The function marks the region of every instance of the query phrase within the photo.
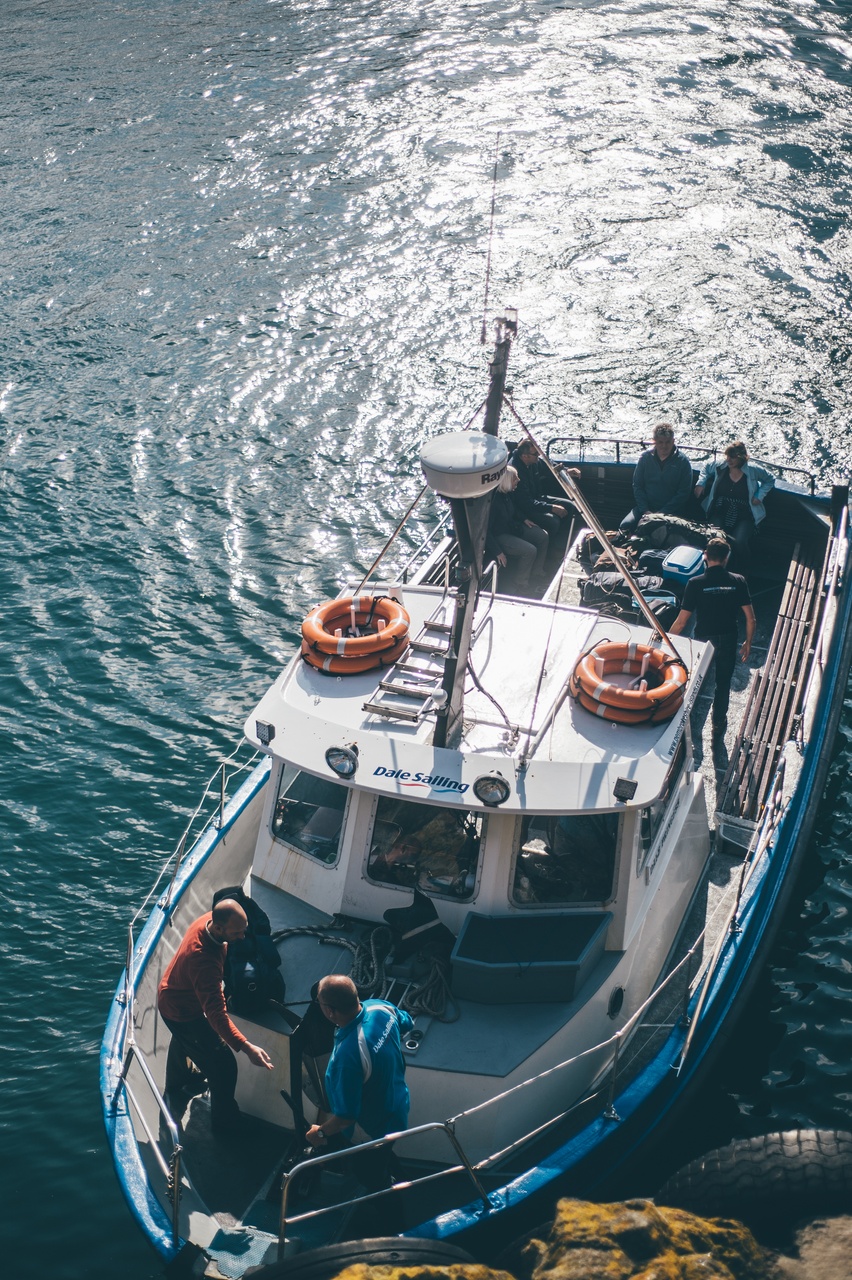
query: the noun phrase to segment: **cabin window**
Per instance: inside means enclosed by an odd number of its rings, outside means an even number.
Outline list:
[[[637,863],[637,874],[642,871],[660,829],[671,799],[676,789],[686,758],[686,742],[683,736],[676,750],[661,793],[653,803],[641,811],[640,828],[640,845]]]
[[[604,902],[612,897],[619,827],[619,815],[614,812],[555,816],[532,815],[520,819],[516,827],[515,854],[512,901],[521,906],[541,904],[564,905]]]
[[[272,817],[272,833],[279,840],[303,854],[329,866],[337,861],[349,790],[340,784],[302,772],[284,768]]]
[[[480,849],[484,834],[485,820],[482,815],[382,796],[377,802],[367,864],[368,879],[381,884],[417,888],[430,896],[447,897],[457,900],[470,900],[475,890]]]

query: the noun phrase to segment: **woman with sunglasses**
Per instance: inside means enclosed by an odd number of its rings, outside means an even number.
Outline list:
[[[749,551],[752,538],[766,514],[764,499],[775,484],[775,478],[764,468],[750,461],[745,444],[740,440],[727,445],[724,462],[708,462],[703,469],[694,492],[710,522],[723,530],[733,544],[735,565],[738,572],[746,576],[749,569]]]

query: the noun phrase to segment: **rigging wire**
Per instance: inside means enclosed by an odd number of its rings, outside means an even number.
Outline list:
[[[544,451],[532,431],[522,420],[510,400],[506,398],[509,409],[532,443],[537,447],[539,455],[570,501],[581,511],[587,522],[610,555],[615,570],[621,574],[651,630],[659,636],[680,664],[682,660],[678,651],[658,617],[654,614],[622,560],[617,556],[608,536],[583,496],[570,471],[561,466],[555,466]]]
[[[490,277],[493,235],[496,199],[496,188],[500,138],[502,134],[498,130],[495,146],[495,153],[492,184],[492,193],[488,245],[486,267],[484,302],[480,341],[481,345],[485,345],[486,341],[487,317],[487,311]]]
[[[405,525],[409,517],[427,490],[428,486],[424,484],[415,497],[397,526],[381,550],[356,589],[353,595],[358,596],[369,579]]]

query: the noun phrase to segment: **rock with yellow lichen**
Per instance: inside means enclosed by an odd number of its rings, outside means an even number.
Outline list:
[[[703,1219],[683,1210],[659,1207],[649,1200],[634,1200],[612,1204],[594,1204],[567,1198],[559,1202],[553,1225],[511,1255],[512,1274],[473,1264],[388,1266],[353,1265],[339,1274],[337,1280],[770,1280],[770,1259],[743,1224],[728,1219]]]
[[[425,1265],[418,1264],[403,1266],[355,1264],[341,1272],[335,1280],[516,1280],[509,1272],[497,1270],[479,1264]]]
[[[515,1270],[525,1280],[716,1280],[767,1280],[769,1273],[767,1256],[743,1224],[728,1219],[703,1219],[685,1211],[661,1207],[648,1200],[634,1200],[613,1204],[595,1204],[567,1199],[559,1202],[554,1223],[544,1237],[529,1241]]]

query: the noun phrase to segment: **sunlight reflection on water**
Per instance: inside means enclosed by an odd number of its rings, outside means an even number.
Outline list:
[[[14,144],[5,154],[0,472],[6,665],[0,689],[7,768],[8,853],[0,877],[17,911],[0,947],[20,981],[8,981],[6,1116],[40,1115],[15,1181],[37,1188],[49,1168],[61,1203],[62,1256],[51,1276],[109,1275],[131,1227],[112,1181],[95,1110],[96,1044],[122,957],[124,926],[217,758],[294,639],[306,608],[335,588],[341,572],[364,570],[421,484],[416,448],[433,433],[465,424],[484,394],[486,349],[479,347],[493,158],[499,161],[489,314],[517,305],[522,326],[510,370],[518,412],[545,433],[644,435],[661,415],[674,420],[685,443],[744,436],[754,454],[839,476],[849,467],[850,40],[848,6],[752,2],[693,10],[665,3],[396,3],[106,0],[95,23],[79,0],[39,0],[7,9],[0,99]],[[825,826],[827,918],[793,948],[778,1002],[803,1083],[772,1094],[771,1106],[797,1108],[821,1073],[848,1061],[848,1035],[838,1017],[846,990],[846,812],[841,792]],[[41,1197],[32,1196],[20,1229],[42,1236]],[[154,1270],[140,1243],[125,1280]],[[42,1082],[56,1074],[69,1084],[70,1106]],[[44,1005],[30,1026],[34,990]]]

